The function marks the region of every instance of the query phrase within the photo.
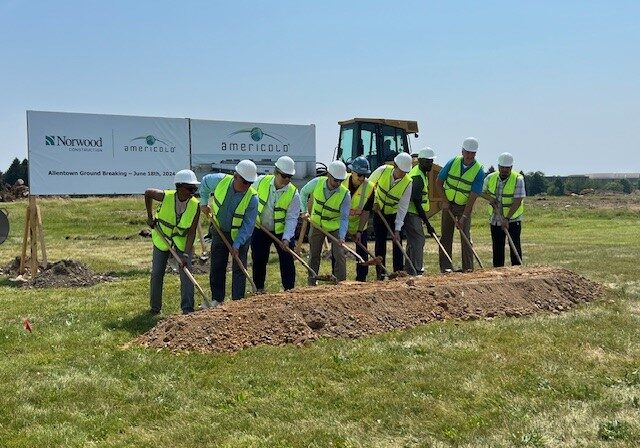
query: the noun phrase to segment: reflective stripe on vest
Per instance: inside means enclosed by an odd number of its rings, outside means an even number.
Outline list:
[[[351,199],[351,205],[349,219],[348,232],[351,234],[355,234],[358,230],[361,215],[365,205],[373,191],[373,185],[366,177],[363,182],[356,190]],[[354,175],[352,173],[343,181],[342,185],[349,189],[350,176]],[[362,230],[366,230],[368,226],[368,222],[367,222]]]
[[[191,197],[187,203],[185,210],[178,220],[176,214],[176,204],[175,200],[176,194],[176,190],[165,190],[163,200],[156,212],[156,228],[152,229],[152,241],[156,248],[165,252],[169,250],[169,245],[163,241],[162,237],[158,233],[158,229],[163,233],[166,238],[170,240],[175,247],[184,253],[186,246],[187,233],[192,224],[197,212],[199,204],[197,198]]]
[[[512,170],[509,177],[506,181],[503,187],[501,199],[503,216],[507,216],[514,200],[514,195],[518,178],[521,177],[516,171]],[[488,191],[495,199],[499,177],[499,172],[496,171],[488,176],[487,185]],[[524,201],[522,201],[520,205],[510,219],[515,219],[522,215],[524,208]],[[494,209],[490,206],[490,212],[493,213]]]
[[[243,197],[234,211],[232,216],[231,235],[232,240],[235,240],[238,234],[239,228],[241,227],[245,213],[252,197],[257,194],[255,190],[250,187],[245,193]],[[228,174],[218,183],[214,191],[212,206],[212,212],[214,220],[219,227],[218,213],[224,201],[233,180],[233,175]]]
[[[326,178],[320,178],[315,187],[313,193],[313,204],[311,216],[311,221],[325,230],[331,232],[340,229],[340,208],[349,190],[341,184],[337,188],[330,192],[329,197],[325,197],[324,191],[324,187],[328,179]]]
[[[414,178],[421,177],[423,181],[423,189],[421,193],[421,206],[425,213],[430,210],[430,205],[428,193],[428,179],[418,165],[417,165],[412,168],[408,175],[411,177],[412,181]],[[416,207],[412,200],[409,205],[408,212],[414,214],[418,215]]]
[[[375,199],[383,214],[388,215],[395,213],[397,213],[399,201],[407,188],[411,183],[411,178],[407,174],[398,182],[392,186],[392,181],[394,166],[386,166],[380,176],[376,186]]]
[[[274,230],[276,234],[284,233],[286,216],[287,211],[296,192],[296,188],[293,184],[289,183],[287,189],[280,197],[274,206]],[[259,203],[258,204],[258,214],[256,222],[256,228],[258,223],[262,224],[262,212],[269,198],[271,185],[275,175],[265,175],[258,184],[257,191]]]
[[[444,183],[444,188],[446,196],[449,201],[459,205],[465,205],[468,201],[474,179],[481,170],[482,166],[478,161],[474,160],[474,163],[462,175],[462,156],[457,156],[451,165],[446,179]]]

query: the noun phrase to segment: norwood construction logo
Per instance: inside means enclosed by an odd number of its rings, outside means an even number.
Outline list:
[[[176,149],[175,145],[167,139],[161,139],[156,136],[151,134],[148,134],[133,138],[129,141],[133,144],[128,145],[124,145],[124,152],[150,153],[174,153]]]
[[[230,141],[223,141],[221,144],[221,151],[256,152],[289,152],[289,145],[286,141],[285,137],[274,132],[266,132],[258,127],[252,127],[238,130],[231,133],[227,136]],[[232,137],[248,133],[252,141],[257,143],[240,143],[231,141]],[[271,141],[260,143],[266,137]]]
[[[45,135],[45,146],[52,146],[67,149],[70,151],[102,152],[103,142],[103,137],[96,138],[78,137],[69,137],[65,135]]]

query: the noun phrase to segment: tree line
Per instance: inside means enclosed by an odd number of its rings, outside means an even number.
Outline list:
[[[11,164],[5,172],[0,171],[0,186],[4,184],[14,185],[18,179],[22,179],[27,186],[28,184],[28,161],[26,158],[21,161],[16,157]]]

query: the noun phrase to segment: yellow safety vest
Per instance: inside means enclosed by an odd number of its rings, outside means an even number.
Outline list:
[[[446,196],[449,201],[459,205],[467,205],[473,182],[476,176],[482,169],[482,165],[475,159],[473,165],[466,170],[464,174],[462,174],[462,156],[457,156],[450,167],[447,178],[444,183],[444,188]]]
[[[419,177],[421,177],[423,181],[423,189],[421,193],[421,206],[425,213],[430,210],[430,205],[428,193],[428,179],[418,165],[415,165],[412,169],[408,174],[412,179]],[[418,214],[415,204],[411,201],[409,205],[408,212],[414,214]]]
[[[360,219],[363,209],[374,189],[373,185],[366,177],[363,182],[356,190],[351,199],[351,205],[349,219],[348,232],[351,234],[355,234],[358,230]],[[350,174],[342,183],[345,188],[349,189],[350,176],[354,174]],[[369,224],[366,223],[364,229],[365,231]]]
[[[508,214],[511,206],[514,200],[514,196],[517,179],[522,176],[514,170],[512,170],[509,177],[503,187],[501,199],[503,215],[505,218]],[[499,172],[495,172],[489,174],[487,182],[487,190],[495,199],[499,176]],[[524,208],[524,199],[518,208],[510,219],[515,219],[522,215]],[[493,213],[494,209],[490,208],[491,213]]]
[[[175,247],[184,253],[186,245],[187,234],[198,211],[198,200],[193,197],[190,198],[182,215],[178,218],[176,214],[176,190],[165,190],[163,200],[158,208],[156,212],[156,228],[152,229],[152,240],[155,247],[162,251],[168,251],[170,246],[161,238],[158,232],[158,228],[163,234]]]
[[[310,219],[314,224],[318,225],[323,229],[330,232],[340,229],[340,208],[345,198],[348,193],[348,189],[341,184],[338,188],[330,192],[329,196],[325,198],[324,187],[327,181],[326,177],[319,179],[313,191],[313,205]]]
[[[409,175],[405,175],[399,182],[392,186],[392,182],[394,166],[390,165],[385,167],[378,180],[376,185],[375,196],[376,203],[378,204],[383,214],[388,215],[395,213],[397,213],[400,199],[411,183],[411,178]]]
[[[292,201],[296,191],[296,187],[290,182],[287,189],[280,197],[274,206],[274,230],[276,234],[284,233],[286,216],[288,208]],[[265,175],[258,184],[257,191],[259,203],[258,204],[258,214],[256,223],[256,227],[258,227],[258,223],[262,224],[261,217],[263,209],[267,202],[270,192],[270,187],[275,175]]]
[[[252,197],[257,194],[255,190],[250,187],[246,192],[233,213],[231,231],[232,240],[235,240],[238,234],[239,228],[241,227],[245,213]],[[218,216],[217,216],[221,206],[223,204],[232,181],[233,181],[233,175],[227,174],[217,185],[214,191],[213,195],[212,212],[215,223],[219,226]]]

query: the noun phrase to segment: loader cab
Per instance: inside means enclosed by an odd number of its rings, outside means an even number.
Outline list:
[[[347,164],[357,157],[364,156],[369,160],[371,170],[393,160],[396,155],[401,152],[411,153],[407,134],[417,134],[418,130],[417,122],[413,121],[380,119],[355,118],[350,120],[339,122],[340,130],[336,159],[341,160]]]

